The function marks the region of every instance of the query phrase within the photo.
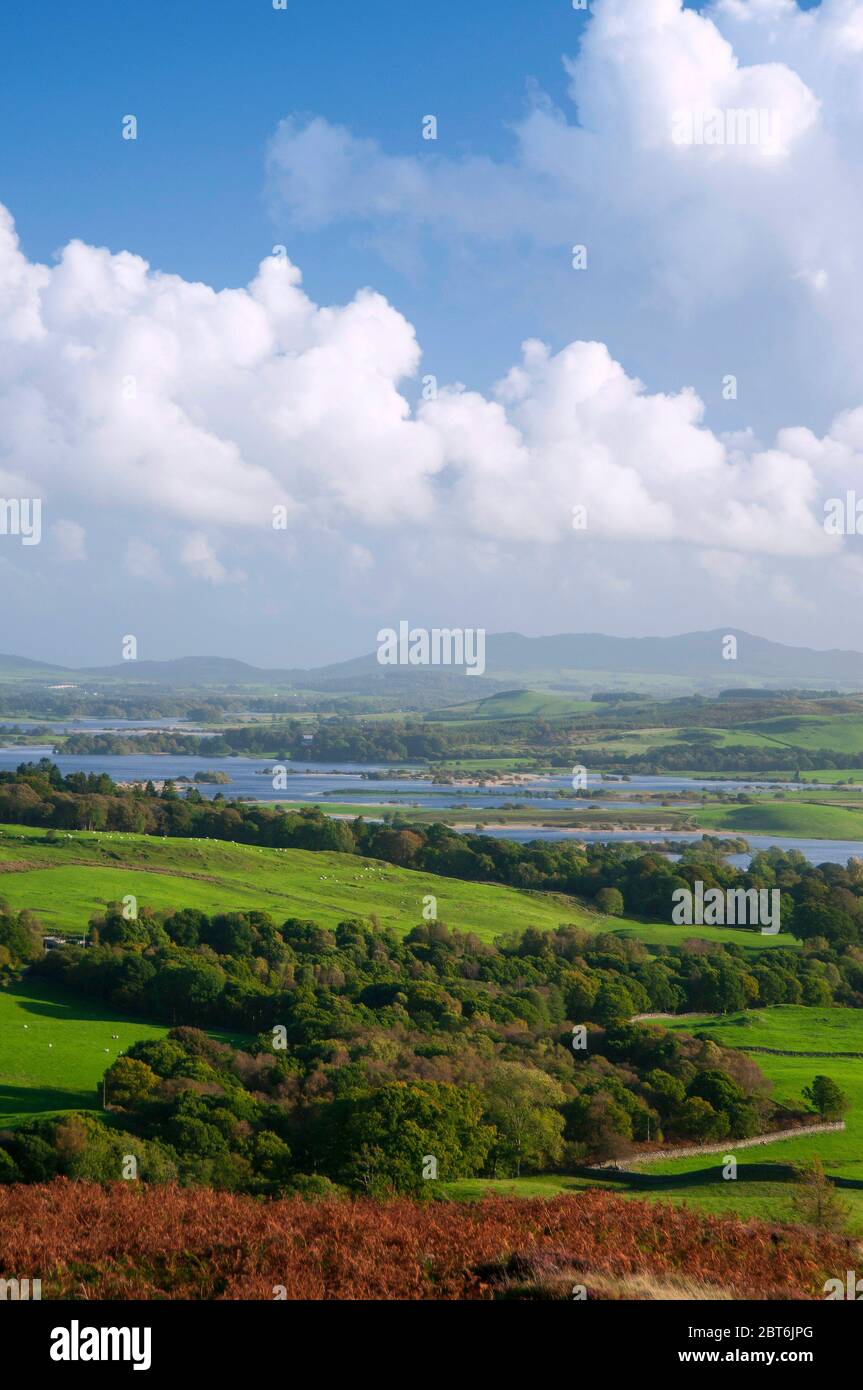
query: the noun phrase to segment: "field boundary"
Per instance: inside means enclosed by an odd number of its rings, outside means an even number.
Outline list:
[[[676,1147],[654,1152],[627,1156],[624,1162],[629,1165],[636,1165],[679,1158],[694,1157],[706,1154],[730,1152],[739,1149],[769,1144],[782,1140],[829,1132],[844,1131],[846,1127],[845,1120],[798,1127],[772,1132],[742,1140],[731,1140],[707,1145]],[[612,1159],[591,1166],[597,1171],[620,1167],[620,1160]]]

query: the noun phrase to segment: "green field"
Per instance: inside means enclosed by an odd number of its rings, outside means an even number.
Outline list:
[[[568,717],[580,713],[594,714],[607,707],[602,704],[578,697],[571,697],[547,691],[523,690],[513,690],[494,695],[475,702],[452,707],[437,714],[449,722],[454,719],[468,719],[491,720],[536,717],[543,718]],[[434,721],[437,716],[431,715],[428,720]]]
[[[29,979],[0,988],[0,1128],[12,1126],[36,1115],[47,1115],[69,1110],[102,1109],[96,1090],[106,1068],[135,1041],[165,1037],[169,1028],[135,1020],[114,1011],[102,1001],[76,997],[44,981]],[[241,1044],[242,1036],[212,1030],[212,1036]]]
[[[724,829],[746,834],[776,835],[780,844],[782,836],[796,836],[821,839],[863,840],[863,811],[819,802],[762,801],[752,805],[702,807],[688,813],[703,829]]]
[[[632,1200],[666,1202],[673,1205],[691,1208],[713,1215],[771,1222],[795,1221],[791,1184],[783,1181],[736,1182],[716,1180],[704,1181],[693,1174],[676,1184],[665,1185],[661,1191],[629,1186],[609,1180],[594,1180],[564,1175],[542,1175],[516,1179],[465,1179],[441,1183],[436,1195],[458,1201],[476,1201],[491,1195],[550,1198],[558,1195],[598,1188]],[[841,1197],[849,1209],[848,1230],[851,1235],[863,1236],[863,1193],[842,1189]]]
[[[722,1154],[656,1162],[638,1168],[645,1177],[672,1179],[656,1189],[635,1181],[544,1175],[506,1181],[466,1180],[444,1185],[443,1194],[461,1200],[475,1200],[490,1190],[526,1196],[551,1195],[597,1184],[626,1196],[690,1205],[715,1214],[731,1214],[774,1221],[793,1219],[790,1184],[777,1178],[774,1164],[796,1165],[818,1154],[828,1175],[861,1184],[860,1188],[842,1187],[840,1194],[851,1210],[849,1229],[863,1235],[863,1057],[797,1057],[752,1053],[753,1059],[774,1084],[772,1099],[800,1106],[802,1089],[819,1073],[831,1076],[852,1099],[844,1130],[737,1150],[731,1140]],[[863,1011],[779,1006],[727,1016],[706,1015],[663,1021],[663,1027],[686,1032],[707,1031],[725,1046],[769,1048],[830,1053],[863,1052]],[[722,1179],[724,1153],[734,1154],[751,1172],[734,1181]]]
[[[207,912],[256,909],[270,912],[278,923],[289,917],[309,918],[331,928],[349,917],[376,918],[380,925],[405,934],[421,921],[425,896],[436,897],[438,918],[452,928],[473,932],[485,940],[532,926],[551,930],[565,922],[638,937],[648,944],[676,944],[693,935],[693,928],[606,917],[565,895],[517,890],[494,884],[464,882],[339,853],[267,849],[218,841],[171,839],[113,833],[68,832],[50,843],[40,829],[0,826],[0,897],[16,909],[31,909],[52,932],[81,933],[105,904],[134,894],[140,906],[159,908],[194,907]],[[799,946],[788,934],[769,936],[734,928],[700,927],[696,934],[704,939],[738,944],[753,950]]]
[[[348,918],[377,916],[380,925],[405,933],[422,921],[424,896],[436,896],[440,921],[490,940],[503,932],[534,926],[550,929],[586,913],[571,900],[559,895],[523,892],[495,885],[477,884],[403,869],[384,863],[339,853],[268,849],[216,841],[165,839],[136,835],[76,832],[48,844],[42,832],[20,827],[0,829],[0,893],[14,908],[31,908],[50,929],[68,932],[83,931],[90,917],[109,903],[132,893],[141,905],[160,908],[189,906],[208,912],[253,909],[268,911],[279,921],[290,917],[311,918],[328,927]],[[598,925],[606,920],[595,916],[590,921]]]
[[[822,749],[855,754],[863,753],[863,720],[860,713],[824,715],[802,715],[780,716],[752,722],[741,726],[746,731],[783,746],[805,750]]]
[[[821,1056],[781,1056],[755,1052],[752,1057],[773,1084],[772,1099],[800,1105],[802,1089],[819,1073],[831,1076],[849,1096],[851,1103],[844,1131],[786,1140],[737,1152],[739,1162],[762,1168],[774,1163],[799,1164],[817,1153],[829,1175],[861,1183],[860,1190],[843,1188],[841,1196],[853,1207],[856,1229],[863,1231],[863,1057]],[[780,1006],[728,1016],[706,1016],[666,1021],[664,1026],[688,1032],[707,1031],[724,1045],[739,1048],[767,1047],[790,1053],[819,1052],[824,1053],[863,1052],[863,1010],[806,1008],[801,1006]],[[774,1194],[767,1194],[761,1181],[721,1182],[689,1193],[687,1199],[710,1210],[736,1210],[755,1216],[766,1202],[775,1205],[777,1216],[782,1214],[789,1196],[781,1183]],[[645,1165],[644,1173],[685,1175],[710,1165],[711,1159],[680,1159]],[[720,1154],[711,1161],[718,1166]],[[732,1142],[727,1152],[736,1152]]]

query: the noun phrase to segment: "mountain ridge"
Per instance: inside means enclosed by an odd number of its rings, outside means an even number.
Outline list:
[[[517,632],[493,633],[486,638],[486,673],[468,681],[473,687],[511,677],[599,674],[668,676],[701,679],[746,679],[839,681],[863,685],[863,652],[840,648],[820,649],[790,646],[730,627],[658,637],[621,637],[598,633],[563,633],[529,638]],[[466,680],[464,671],[454,667],[381,667],[374,652],[318,667],[265,668],[231,657],[195,656],[72,668],[0,653],[0,674],[19,679],[61,677],[77,682],[90,680],[177,685],[188,684],[278,684],[311,690],[362,678],[382,687],[411,686],[432,674],[439,679]],[[736,642],[736,658],[724,658],[730,637]]]

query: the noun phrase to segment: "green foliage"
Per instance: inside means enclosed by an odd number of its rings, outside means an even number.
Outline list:
[[[553,1078],[542,1072],[513,1062],[500,1062],[493,1071],[486,1089],[486,1118],[498,1133],[494,1148],[493,1172],[520,1174],[523,1164],[536,1171],[558,1166],[563,1154],[564,1119],[560,1109],[566,1098],[565,1090]]]
[[[625,905],[623,895],[619,889],[614,887],[604,887],[596,894],[595,903],[599,911],[609,916],[623,916],[625,909]]]
[[[824,1121],[838,1121],[851,1105],[849,1099],[836,1082],[827,1076],[818,1074],[813,1080],[812,1085],[803,1089],[803,1096]]]
[[[121,1057],[105,1072],[104,1083],[106,1097],[109,1093],[111,1105],[122,1107],[131,1107],[150,1095],[159,1079],[156,1073],[145,1063],[129,1057]]]
[[[840,1232],[846,1228],[850,1208],[840,1197],[835,1187],[826,1175],[820,1158],[816,1155],[808,1163],[801,1166],[792,1201],[793,1208],[797,1219],[820,1230]]]

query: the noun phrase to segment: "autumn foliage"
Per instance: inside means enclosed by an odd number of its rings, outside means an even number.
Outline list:
[[[841,1237],[704,1216],[662,1204],[641,1203],[598,1191],[546,1200],[495,1198],[479,1203],[279,1200],[271,1203],[213,1191],[119,1183],[109,1188],[61,1179],[49,1184],[0,1187],[0,1276],[42,1278],[42,1299],[290,1299],[491,1299],[503,1296],[572,1296],[572,1283],[581,1281],[593,1297],[624,1297],[641,1282],[701,1285],[733,1297],[822,1299],[824,1281],[854,1266],[848,1241]]]

